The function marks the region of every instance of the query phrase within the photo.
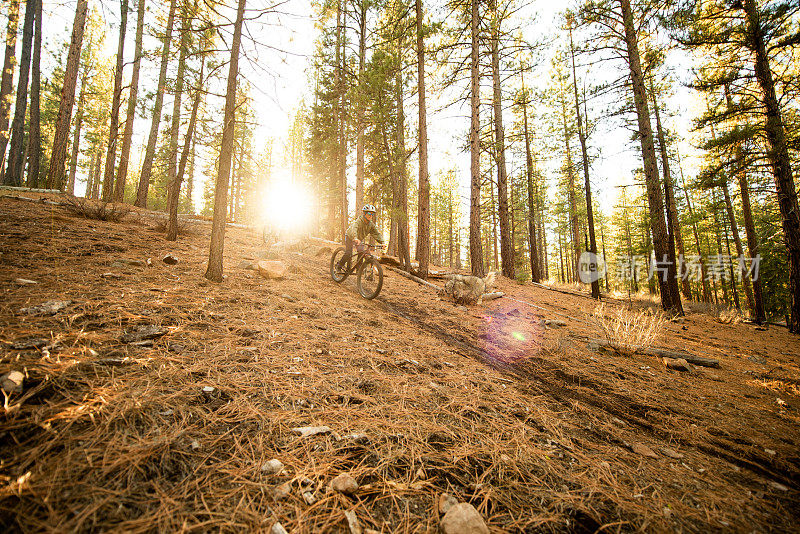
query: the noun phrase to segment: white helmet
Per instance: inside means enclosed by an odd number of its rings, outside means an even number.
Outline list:
[[[365,213],[369,212],[375,214],[376,210],[375,206],[370,204],[365,204],[361,210]]]

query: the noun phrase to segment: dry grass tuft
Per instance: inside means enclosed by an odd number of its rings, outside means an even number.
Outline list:
[[[177,230],[178,235],[196,235],[197,231],[194,224],[190,222],[183,220],[178,219]],[[167,228],[168,220],[164,219],[166,220],[161,220],[154,226],[154,230],[158,232],[166,232]]]
[[[119,222],[125,218],[130,212],[130,208],[122,204],[103,202],[96,202],[84,198],[70,197],[66,197],[65,207],[68,211],[75,215],[90,219],[114,222]]]
[[[606,340],[617,349],[627,352],[650,348],[662,333],[668,320],[661,311],[654,311],[649,308],[637,311],[633,311],[622,308],[607,308],[604,303],[595,309],[593,316],[594,322],[601,330]]]

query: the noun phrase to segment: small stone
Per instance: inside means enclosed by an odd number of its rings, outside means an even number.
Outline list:
[[[288,497],[291,493],[291,484],[288,482],[280,485],[272,489],[272,495],[275,500],[282,500]]]
[[[209,395],[213,393],[215,390],[215,388],[210,386],[206,386],[202,388],[202,392],[205,394]]]
[[[191,446],[192,450],[195,450],[200,449],[201,445],[200,444],[196,439],[192,439],[191,442]]]
[[[263,464],[261,468],[262,472],[269,475],[278,474],[284,469],[284,464],[280,460],[276,459],[271,459]]]
[[[279,521],[272,526],[271,530],[271,534],[288,534],[287,530],[286,530]]]
[[[313,493],[309,491],[307,491],[302,494],[303,498],[308,505],[313,505],[316,501],[317,500]]]
[[[327,426],[308,426],[304,427],[300,427],[294,428],[291,430],[302,437],[308,437],[313,436],[319,434],[326,434],[331,432],[331,428]]]
[[[685,359],[681,358],[669,358],[665,357],[661,359],[666,368],[674,370],[692,372],[693,368]]]
[[[351,510],[343,511],[347,520],[349,529],[351,534],[362,534],[363,530],[359,522],[355,511]]]
[[[101,274],[101,278],[108,279],[119,279],[122,277],[121,274],[113,272],[108,272]]]
[[[471,504],[465,503],[461,503],[450,508],[440,523],[440,528],[443,534],[488,534],[489,531],[483,519],[477,511]]]
[[[174,414],[174,412],[172,409],[168,409],[161,412],[159,412],[159,415],[165,416],[169,416]]]
[[[438,502],[439,511],[441,515],[445,515],[452,507],[458,505],[458,501],[454,497],[448,493],[442,493],[439,498],[439,504]]]
[[[777,453],[776,451],[771,449],[766,448],[765,447],[764,452],[771,456],[775,456]]]
[[[425,480],[427,477],[425,472],[423,468],[421,466],[416,472],[416,477],[421,480]]]
[[[166,254],[162,259],[163,262],[168,265],[174,265],[178,263],[179,262],[178,258],[177,258],[171,254]]]
[[[17,278],[13,281],[18,285],[24,286],[29,285],[33,285],[38,284],[38,282],[33,280],[21,278]]]
[[[632,451],[640,455],[647,457],[654,458],[658,458],[655,452],[650,448],[643,444],[635,443],[630,446]]]
[[[658,449],[661,453],[670,458],[677,459],[681,459],[685,456],[682,454],[677,452],[672,449],[666,447],[662,447]]]
[[[752,362],[761,365],[766,365],[767,361],[764,357],[757,355],[753,355],[747,358],[747,359]]]
[[[331,481],[330,485],[333,490],[345,494],[353,494],[358,490],[359,486],[357,482],[353,477],[346,473],[341,473]]]
[[[18,313],[39,316],[54,315],[68,306],[72,301],[65,301],[51,300],[39,305],[20,309]]]
[[[16,371],[12,371],[0,376],[0,387],[2,391],[8,394],[22,392],[23,388],[24,377],[23,373]]]
[[[290,302],[296,302],[296,299],[292,296],[288,294],[282,294],[281,297],[282,298]]]

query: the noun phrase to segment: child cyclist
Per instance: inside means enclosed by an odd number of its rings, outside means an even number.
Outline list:
[[[370,235],[374,237],[376,241],[382,245],[384,244],[384,240],[380,232],[374,223],[374,219],[376,210],[373,205],[367,204],[362,207],[362,214],[350,225],[345,234],[345,252],[342,258],[337,264],[337,270],[342,271],[345,263],[349,271],[354,244],[357,248],[356,251],[361,251],[363,241]]]

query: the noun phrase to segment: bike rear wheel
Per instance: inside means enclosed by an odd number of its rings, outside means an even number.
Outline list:
[[[346,265],[344,265],[341,271],[337,269],[337,265],[341,260],[344,257],[345,251],[344,247],[338,247],[333,253],[330,262],[330,273],[332,278],[335,282],[340,283],[346,279],[349,274]]]
[[[372,299],[378,296],[381,290],[383,283],[383,271],[381,266],[377,259],[370,257],[364,260],[358,271],[357,278],[357,284],[360,295],[366,299]]]

